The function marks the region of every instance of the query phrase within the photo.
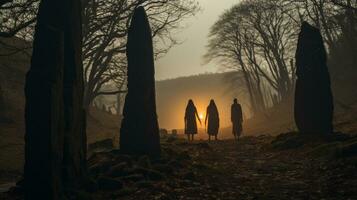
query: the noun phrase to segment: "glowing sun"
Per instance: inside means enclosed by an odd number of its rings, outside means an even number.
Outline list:
[[[200,113],[199,116],[200,119],[203,119],[204,118],[202,113]]]

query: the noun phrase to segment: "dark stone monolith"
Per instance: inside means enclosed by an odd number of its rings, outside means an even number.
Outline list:
[[[326,62],[326,52],[320,31],[306,22],[303,22],[299,36],[298,44],[296,53],[297,77],[295,95],[295,120],[297,127],[301,133],[316,134],[325,134],[332,133],[333,129],[332,121],[333,119],[333,99],[330,84],[330,78]]]
[[[3,91],[1,86],[1,82],[0,85],[0,123],[3,116],[4,118],[5,114],[5,102],[3,96]]]
[[[65,122],[64,127],[64,145],[63,174],[64,185],[66,190],[72,190],[81,187],[87,177],[87,165],[86,167],[87,153],[86,124],[86,112],[83,104],[84,92],[83,67],[82,54],[82,9],[81,0],[62,0],[63,6],[65,7],[64,12],[64,65],[63,90],[64,118]]]
[[[81,9],[80,0],[66,0],[62,1],[56,0],[42,0],[40,4],[35,31],[32,56],[30,69],[26,77],[25,94],[26,98],[25,113],[26,132],[25,137],[25,164],[24,169],[25,191],[25,199],[63,199],[64,191],[69,188],[73,190],[78,186],[85,171],[86,154],[85,117],[82,104],[83,100],[83,86],[81,48]]]
[[[155,92],[154,64],[153,47],[151,32],[151,30],[146,13],[143,7],[137,7],[134,12],[128,34],[127,50],[128,70],[128,92],[125,101],[123,113],[123,118],[120,133],[120,148],[123,153],[130,154],[148,155],[154,157],[160,156],[160,145],[159,130],[156,111]]]

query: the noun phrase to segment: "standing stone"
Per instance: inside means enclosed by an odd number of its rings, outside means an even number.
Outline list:
[[[155,92],[154,64],[153,47],[151,30],[146,13],[143,7],[137,7],[134,12],[128,34],[127,50],[128,70],[128,92],[125,101],[123,113],[123,118],[120,133],[120,148],[123,153],[131,154],[148,155],[154,157],[160,156],[160,144],[159,131],[156,111]]]
[[[85,127],[82,103],[83,90],[81,48],[81,11],[80,0],[42,0],[39,9],[33,45],[33,51],[30,69],[26,76],[25,95],[26,99],[25,112],[26,133],[25,138],[25,164],[24,168],[25,188],[25,199],[62,199],[66,188],[77,186],[85,169],[86,150]]]
[[[0,85],[0,123],[2,119],[5,115],[5,103],[3,95],[3,91],[1,86],[1,82]]]
[[[326,62],[326,51],[324,46],[322,37],[319,30],[305,22],[303,22],[299,36],[298,45],[296,54],[297,76],[295,95],[295,120],[297,127],[301,133],[318,134],[326,134],[334,132],[332,123],[333,117],[333,99],[330,84],[330,78]]]
[[[87,173],[87,165],[86,167],[87,153],[86,124],[86,112],[83,104],[84,94],[83,66],[82,55],[82,9],[81,0],[63,0],[64,10],[64,62],[63,92],[64,114],[65,123],[64,130],[64,141],[63,178],[65,182],[66,189],[72,190],[81,186],[82,182],[86,177]]]
[[[33,50],[30,69],[26,76],[25,93],[26,100],[25,109],[25,121],[26,125],[25,144],[25,164],[24,168],[25,188],[25,199],[58,199],[57,195],[61,192],[61,165],[63,158],[63,141],[64,137],[63,126],[63,95],[62,91],[63,85],[62,81],[63,77],[63,54],[64,42],[63,25],[61,21],[62,13],[60,3],[57,1],[42,0],[40,5],[37,20],[33,45]]]

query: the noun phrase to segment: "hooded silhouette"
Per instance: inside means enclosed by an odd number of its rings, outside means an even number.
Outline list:
[[[295,108],[294,110],[295,120],[297,127],[301,133],[307,133],[322,134],[331,133],[333,130],[332,124],[333,114],[333,103],[332,94],[330,86],[330,78],[326,62],[326,52],[320,32],[318,29],[310,25],[306,22],[303,22],[299,36],[296,54],[296,62],[297,68],[296,72],[297,76],[295,95]]]
[[[235,138],[235,139],[239,139],[239,138],[241,134],[243,129],[242,126],[243,118],[241,105],[238,103],[237,99],[234,99],[234,102],[231,107],[231,116],[232,128],[232,132]]]
[[[192,100],[190,99],[188,102],[185,113],[184,122],[185,120],[185,134],[187,134],[188,138],[189,141],[190,139],[190,135],[192,136],[192,140],[194,139],[194,135],[197,134],[197,129],[196,116],[200,123],[201,123],[200,119],[198,115],[197,110]]]
[[[205,124],[206,126],[207,125],[207,134],[209,135],[209,141],[211,138],[211,136],[215,136],[216,141],[219,128],[219,115],[217,107],[213,99],[209,101],[211,102],[207,108],[206,113]],[[208,122],[208,126],[207,124],[207,120]]]

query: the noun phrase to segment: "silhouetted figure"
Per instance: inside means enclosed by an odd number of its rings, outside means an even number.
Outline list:
[[[205,121],[205,125],[206,127],[207,123],[208,120],[207,133],[209,136],[209,141],[211,140],[211,136],[215,136],[215,140],[217,140],[217,138],[219,127],[219,115],[217,107],[213,99],[209,101],[211,102],[210,103],[208,107],[207,106]]]
[[[148,155],[152,157],[159,157],[161,152],[160,145],[159,128],[157,119],[155,95],[154,61],[152,37],[151,30],[146,13],[143,7],[139,7],[135,9],[129,29],[127,47],[128,73],[128,92],[125,99],[125,103],[123,111],[123,118],[120,133],[120,148],[123,153],[131,154]]]
[[[185,113],[184,121],[185,123],[185,134],[187,135],[188,139],[193,141],[194,139],[194,135],[197,134],[197,128],[196,117],[199,121],[201,125],[201,121],[198,115],[197,110],[192,100],[190,99],[188,102]],[[193,139],[190,139],[190,135],[191,137]]]
[[[332,121],[333,119],[333,103],[332,94],[330,86],[330,78],[326,62],[326,51],[324,46],[322,37],[319,30],[306,22],[302,22],[301,31],[299,35],[297,51],[296,52],[297,77],[295,95],[295,120],[297,127],[301,133],[308,133],[323,134],[332,133],[333,129]]]
[[[35,31],[30,69],[26,75],[25,94],[26,99],[25,110],[25,122],[26,126],[25,141],[25,160],[24,173],[25,199],[63,199],[63,191],[70,188],[73,192],[77,190],[83,182],[86,172],[86,152],[85,113],[83,107],[83,86],[82,41],[81,4],[80,0],[51,1],[43,0],[40,3]]]
[[[231,106],[231,116],[232,128],[232,132],[236,140],[238,140],[243,130],[242,125],[243,121],[243,117],[241,105],[238,102],[236,98],[235,98],[233,103]]]

